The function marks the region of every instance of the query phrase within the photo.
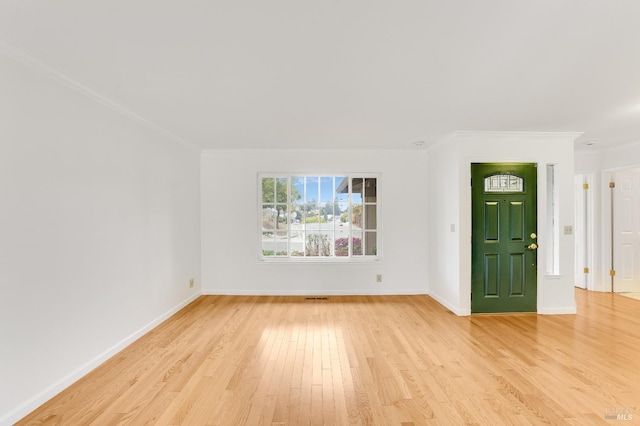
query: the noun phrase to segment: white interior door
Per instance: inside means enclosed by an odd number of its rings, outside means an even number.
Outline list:
[[[615,177],[614,204],[614,267],[615,271],[614,282],[614,292],[640,292],[640,169],[630,169],[616,172]]]

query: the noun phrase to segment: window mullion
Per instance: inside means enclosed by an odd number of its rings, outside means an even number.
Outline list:
[[[303,199],[303,218],[304,222],[303,226],[303,230],[302,247],[303,257],[307,256],[306,250],[307,238],[307,228],[308,206],[307,193],[308,195],[307,186],[307,175],[303,179],[303,186],[304,190]]]
[[[353,255],[353,232],[352,223],[353,211],[352,188],[352,177],[347,177],[348,181],[348,198],[349,202],[347,223],[349,224],[349,230],[348,228],[349,233],[348,248],[348,256],[350,259]]]
[[[285,209],[286,209],[287,221],[287,230],[286,257],[290,257],[291,251],[291,180],[291,176],[287,176],[287,201]]]
[[[336,232],[335,228],[336,218],[336,202],[335,204],[336,197],[335,193],[336,185],[336,179],[333,175],[331,182],[331,188],[332,188],[330,201],[331,205],[331,210],[332,214],[331,223],[332,223],[330,233],[331,231],[331,236],[330,249],[331,257],[335,257],[335,252]]]

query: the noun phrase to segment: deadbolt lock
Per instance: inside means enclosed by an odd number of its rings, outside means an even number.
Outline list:
[[[531,233],[530,236],[531,239],[535,239],[537,238],[537,234],[535,233]]]

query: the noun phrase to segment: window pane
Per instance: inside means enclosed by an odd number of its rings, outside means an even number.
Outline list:
[[[262,178],[262,203],[275,203],[274,193],[275,187],[274,182],[275,184],[275,178]]]
[[[303,177],[296,176],[291,178],[291,202],[298,203],[304,203],[304,198],[305,178]]]
[[[334,228],[336,228],[340,223],[340,219],[342,212],[339,203],[333,203],[333,218]]]
[[[287,249],[287,245],[286,241],[276,241],[276,249],[275,256],[284,257],[288,256]]]
[[[353,232],[352,245],[352,255],[356,256],[361,255],[363,255],[362,238],[362,232],[360,231],[356,231],[358,232]]]
[[[331,252],[331,241],[328,235],[319,233],[308,233],[306,237],[306,246],[305,248],[306,256],[330,256]]]
[[[551,275],[559,275],[559,239],[560,235],[559,212],[559,194],[557,176],[557,166],[554,164],[548,164],[546,167],[547,181],[547,235],[547,257],[546,261],[547,265],[547,273]]]
[[[348,256],[349,254],[349,239],[350,238],[342,236],[344,237],[336,238],[335,241],[334,247],[335,249],[335,256],[340,257]]]
[[[276,202],[281,203],[288,203],[287,194],[288,179],[286,178],[277,178],[276,181]]]
[[[368,255],[376,255],[377,253],[377,232],[373,231],[369,231],[365,232],[365,254]]]
[[[343,238],[348,238],[350,234],[348,225],[346,224],[336,224],[334,234],[336,239]]]
[[[339,225],[342,226],[347,226],[349,221],[349,212],[348,205],[340,205],[340,210]]]
[[[279,229],[286,229],[288,215],[287,212],[287,205],[285,204],[278,204],[275,206],[276,212],[276,219],[277,223],[276,228]]]
[[[262,235],[262,256],[275,256],[275,240],[273,232],[264,231]]]
[[[275,229],[275,224],[276,212],[274,204],[266,204],[262,206],[262,226],[263,230],[271,230]]]
[[[322,218],[319,214],[320,212],[316,203],[308,203],[304,205],[305,215],[304,222],[305,226],[305,230],[309,231],[310,230],[320,230],[320,222]]]
[[[329,202],[333,202],[335,197],[334,192],[334,188],[333,177],[320,177],[320,189],[319,200],[322,205]]]
[[[330,202],[326,202],[321,206],[320,210],[320,214],[323,218],[325,223],[326,222],[330,222],[333,220],[334,214],[334,204]]]
[[[352,196],[351,198],[353,203],[362,203],[363,201],[362,193],[363,187],[363,179],[361,178],[355,178],[353,179],[352,180]]]
[[[377,206],[375,205],[371,205],[367,204],[364,208],[365,208],[365,225],[366,229],[377,229]]]
[[[290,233],[290,248],[291,256],[304,256],[305,245],[304,242],[304,232],[301,230],[302,226],[301,224],[294,224]]]
[[[365,181],[365,201],[368,202],[374,202],[376,201],[377,191],[377,180],[374,178],[367,178]]]
[[[293,204],[291,208],[292,208],[291,217],[291,223],[302,223],[304,218],[304,206],[300,204]]]
[[[334,184],[335,182],[335,190],[334,192],[335,196],[335,200],[341,204],[348,204],[349,200],[349,179],[346,177],[335,177]]]
[[[351,214],[352,227],[355,229],[362,229],[363,223],[363,206],[362,204],[352,205],[352,216]]]
[[[524,191],[522,178],[514,175],[493,175],[485,178],[485,192],[522,192]]]
[[[306,177],[306,186],[305,201],[308,203],[317,203],[319,199],[318,189],[318,185],[319,181],[317,177]]]

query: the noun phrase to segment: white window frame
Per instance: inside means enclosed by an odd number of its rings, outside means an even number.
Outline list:
[[[263,262],[324,263],[328,262],[347,263],[375,262],[382,260],[382,230],[381,197],[381,173],[322,173],[258,172],[257,177],[257,235],[258,239],[257,248],[258,261]],[[376,205],[376,227],[373,229],[376,233],[375,254],[364,254],[365,247],[362,255],[352,255],[352,244],[349,244],[349,254],[345,256],[335,256],[335,252],[330,256],[292,256],[290,244],[291,239],[287,236],[287,255],[274,255],[264,256],[263,251],[263,205],[262,182],[263,178],[287,178],[287,211],[293,203],[291,199],[291,179],[299,177],[314,177],[318,178],[333,177],[343,177],[348,179],[349,190],[348,195],[348,216],[351,217],[353,204],[352,195],[352,187],[353,179],[376,179],[376,202],[366,202],[364,195],[362,201],[363,217],[367,206]],[[347,220],[349,241],[353,241],[354,233],[351,220]],[[365,226],[361,229],[363,245],[365,240],[365,234],[373,231]],[[287,214],[287,230],[291,223],[291,216]]]
[[[559,268],[560,264],[560,253],[559,249],[560,245],[560,232],[559,209],[560,201],[559,197],[558,164],[546,164],[546,170],[547,188],[546,197],[547,208],[546,217],[546,233],[545,237],[546,245],[546,276],[559,276],[560,272]]]

